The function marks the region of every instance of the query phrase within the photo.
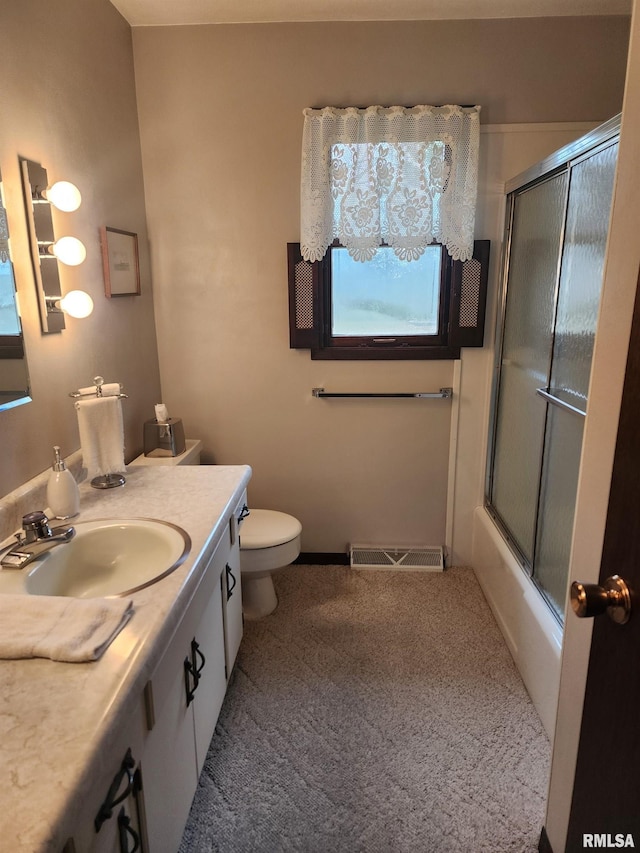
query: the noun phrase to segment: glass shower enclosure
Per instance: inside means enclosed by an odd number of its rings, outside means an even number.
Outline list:
[[[600,298],[619,135],[619,116],[514,179],[507,186],[507,211],[501,301],[486,484],[486,506],[523,567],[560,621],[564,618],[571,541],[592,355]]]

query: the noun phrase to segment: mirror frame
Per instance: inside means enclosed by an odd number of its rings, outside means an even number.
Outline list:
[[[14,362],[19,360],[23,361],[23,387],[18,388],[0,389],[0,411],[8,409],[31,402],[32,398],[24,341],[24,335],[22,321],[19,310],[17,292],[14,269],[11,256],[8,221],[6,211],[2,178],[0,173],[0,262],[8,264],[13,289],[15,306],[20,329],[20,335],[0,335],[0,366],[3,361],[10,361]]]

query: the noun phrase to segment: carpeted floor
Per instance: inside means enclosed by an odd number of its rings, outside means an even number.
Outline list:
[[[543,822],[550,754],[550,745],[471,569],[453,568],[441,573],[359,572],[343,566],[294,566],[274,577],[280,604],[270,617],[245,625],[245,635],[180,848],[180,853],[285,853],[534,853]]]

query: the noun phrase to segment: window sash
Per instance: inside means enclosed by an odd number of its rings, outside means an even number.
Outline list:
[[[323,300],[323,320],[321,332],[323,346],[336,348],[365,347],[383,349],[393,347],[417,347],[446,345],[447,323],[451,282],[451,266],[445,256],[444,249],[440,245],[440,269],[438,295],[437,326],[438,331],[433,334],[423,334],[407,335],[403,334],[387,335],[334,335],[333,308],[333,251],[344,247],[335,244],[329,250],[322,264],[323,286],[322,290]]]

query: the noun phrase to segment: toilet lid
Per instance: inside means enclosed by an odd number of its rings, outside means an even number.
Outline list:
[[[250,550],[277,546],[293,540],[300,535],[302,528],[301,523],[294,517],[285,513],[269,510],[251,509],[249,516],[245,518],[240,527],[241,550]]]

